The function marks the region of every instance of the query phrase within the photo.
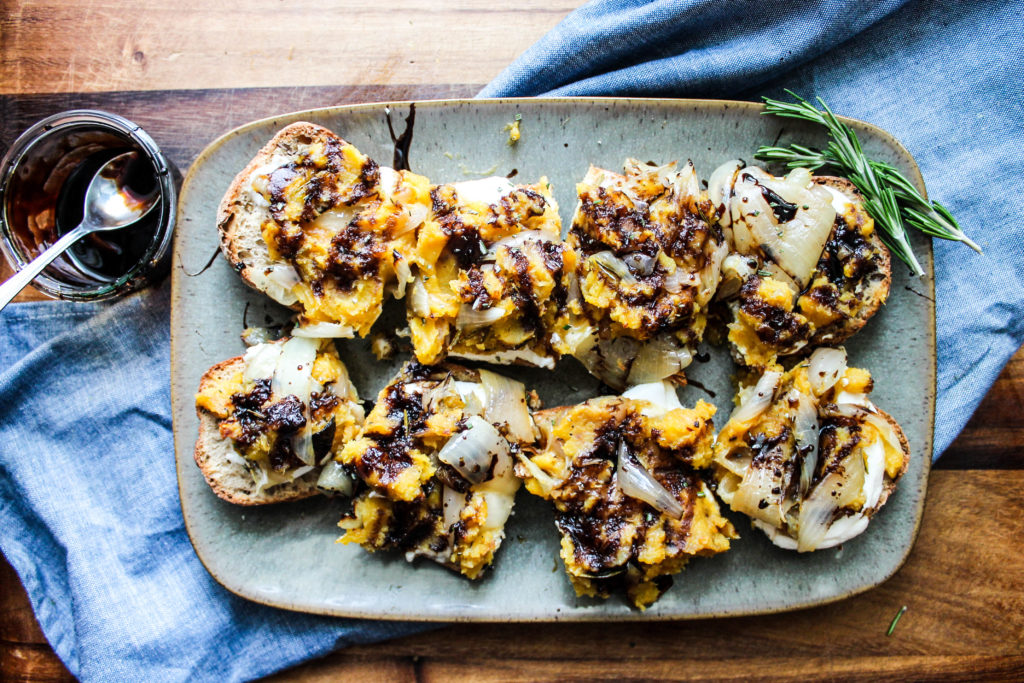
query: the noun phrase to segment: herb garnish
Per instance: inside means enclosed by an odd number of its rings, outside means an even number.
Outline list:
[[[826,149],[818,150],[792,143],[789,147],[761,146],[755,155],[756,159],[785,162],[788,169],[804,167],[814,171],[826,166],[837,169],[851,181],[865,198],[865,207],[880,228],[882,238],[896,254],[919,276],[924,272],[912,251],[905,223],[933,237],[962,242],[981,253],[980,247],[966,235],[948,209],[937,202],[929,202],[906,177],[890,164],[870,159],[865,155],[855,132],[836,117],[821,98],[816,99],[822,110],[791,91],[785,91],[798,101],[791,103],[765,98],[765,114],[813,122],[826,127],[831,139]]]
[[[903,605],[893,619],[886,634],[888,636],[892,635],[898,622],[903,615],[907,610],[907,606]]]

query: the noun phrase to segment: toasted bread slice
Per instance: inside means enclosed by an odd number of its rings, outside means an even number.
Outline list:
[[[271,257],[262,233],[262,224],[271,218],[269,204],[254,195],[252,184],[254,174],[260,169],[298,157],[302,149],[317,141],[323,142],[341,140],[334,132],[313,123],[295,122],[279,131],[235,178],[224,196],[218,209],[217,224],[220,235],[222,253],[246,284],[297,310],[301,309],[296,300],[275,296],[268,291],[266,274],[276,263]]]
[[[644,610],[671,585],[671,578],[693,557],[714,555],[728,550],[736,531],[722,515],[715,497],[699,471],[712,459],[713,406],[701,401],[692,409],[681,407],[669,383],[651,383],[620,396],[598,397],[574,406],[547,409],[533,414],[542,435],[537,445],[524,449],[515,470],[530,493],[550,501],[555,507],[556,525],[561,535],[561,557],[569,579],[578,595],[608,597],[613,592],[624,590],[633,605]]]
[[[203,408],[196,408],[200,424],[194,451],[195,461],[215,494],[229,503],[248,506],[268,504],[303,499],[317,494],[315,473],[263,490],[259,490],[241,455],[237,453],[230,439],[223,438],[219,431],[219,421],[211,412]],[[201,392],[213,384],[220,384],[228,381],[245,368],[243,357],[239,356],[219,363],[208,370],[203,376],[200,383]]]
[[[835,359],[836,350],[819,349],[809,362],[801,363],[785,373],[778,364],[757,378],[757,382],[742,386],[737,396],[737,407],[716,438],[714,464],[719,496],[735,511],[746,514],[777,546],[802,552],[834,547],[864,533],[872,516],[884,505],[907,468],[911,452],[906,436],[895,420],[867,399],[873,385],[870,373]]]
[[[471,579],[476,579],[490,566],[504,539],[504,530],[520,483],[513,473],[515,453],[522,444],[534,441],[534,425],[527,411],[527,399],[523,385],[485,370],[474,370],[452,364],[424,366],[412,361],[382,390],[358,437],[343,448],[337,459],[352,469],[368,488],[353,500],[353,510],[338,523],[345,531],[341,543],[357,543],[368,551],[401,551],[409,561],[424,556]]]
[[[750,175],[744,172],[745,194],[730,194],[726,206],[729,212],[720,222],[733,232],[734,252],[723,261],[724,280],[719,298],[736,297],[729,303],[733,319],[728,328],[732,356],[742,365],[763,369],[783,357],[804,353],[817,347],[841,343],[862,328],[887,299],[891,282],[891,254],[879,235],[856,187],[847,179],[832,176],[806,177],[807,184],[786,185],[787,200],[763,183],[786,183],[754,167]],[[778,209],[766,201],[761,195],[779,197]],[[799,255],[782,262],[779,257],[790,252]],[[803,207],[804,221],[795,220]]]
[[[575,281],[551,335],[554,347],[561,353],[575,356],[594,375],[616,390],[673,377],[681,381],[704,331],[708,306],[720,281],[720,266],[728,250],[721,230],[714,223],[714,209],[700,185],[692,161],[678,168],[674,162],[659,167],[627,158],[621,174],[592,166],[576,188],[578,201],[566,240],[567,249],[576,253]]]
[[[556,325],[560,302],[566,298],[567,278],[573,255],[560,240],[561,228],[557,205],[545,177],[534,184],[517,185],[500,176],[433,186],[431,210],[417,234],[416,274],[407,301],[407,317],[415,354],[420,363],[438,363],[446,357],[553,368],[559,354],[550,345],[551,331]]]
[[[873,257],[871,266],[872,272],[863,277],[858,286],[857,297],[861,303],[852,317],[844,317],[832,325],[816,329],[811,339],[810,346],[833,345],[841,343],[860,330],[887,300],[891,285],[891,254],[876,229],[866,239]],[[866,211],[863,207],[863,198],[853,183],[845,178],[833,176],[818,176],[813,179],[814,182],[837,191],[856,207],[858,214],[866,215]],[[839,225],[833,229],[833,238]]]
[[[333,132],[314,124],[299,122],[283,128],[236,177],[220,205],[217,220],[222,252],[247,284],[300,313],[294,335],[320,338],[366,336],[382,311],[384,299],[390,294],[400,298],[412,276],[412,259],[415,249],[415,232],[430,210],[429,179],[407,171],[382,167]]]
[[[335,452],[355,436],[363,423],[363,407],[331,340],[292,338],[251,346],[244,355],[216,364],[203,375],[195,398],[200,425],[194,453],[195,460],[214,492],[229,502],[244,505],[256,505],[304,498],[316,494],[319,474]],[[329,482],[329,488],[342,491]]]

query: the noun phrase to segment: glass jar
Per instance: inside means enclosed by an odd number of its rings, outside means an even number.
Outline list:
[[[12,145],[0,164],[0,249],[14,269],[20,269],[60,237],[75,228],[82,219],[85,193],[89,182],[102,165],[120,153],[135,150],[152,166],[153,176],[161,194],[158,205],[134,225],[115,231],[95,233],[80,240],[32,281],[33,286],[52,297],[78,301],[97,301],[120,296],[160,280],[168,272],[171,239],[175,220],[178,174],[149,135],[137,125],[118,115],[94,110],[73,110],[46,118],[25,131]]]

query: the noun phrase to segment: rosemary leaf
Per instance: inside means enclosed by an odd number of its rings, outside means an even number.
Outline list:
[[[905,604],[897,613],[893,619],[887,631],[886,635],[891,636],[895,629],[897,624],[903,615],[907,611],[907,607]]]

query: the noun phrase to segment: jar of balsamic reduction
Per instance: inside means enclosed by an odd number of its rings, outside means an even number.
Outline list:
[[[19,269],[82,221],[87,187],[98,170],[111,158],[133,149],[141,154],[130,185],[141,193],[155,186],[161,193],[157,204],[140,222],[120,230],[101,232],[86,236],[51,264],[32,283],[38,289],[56,298],[84,301],[96,301],[116,297],[144,287],[161,279],[168,271],[171,238],[175,219],[177,173],[150,137],[139,126],[115,114],[89,110],[77,110],[54,115],[32,126],[13,143],[0,165],[0,247],[12,268]]]

